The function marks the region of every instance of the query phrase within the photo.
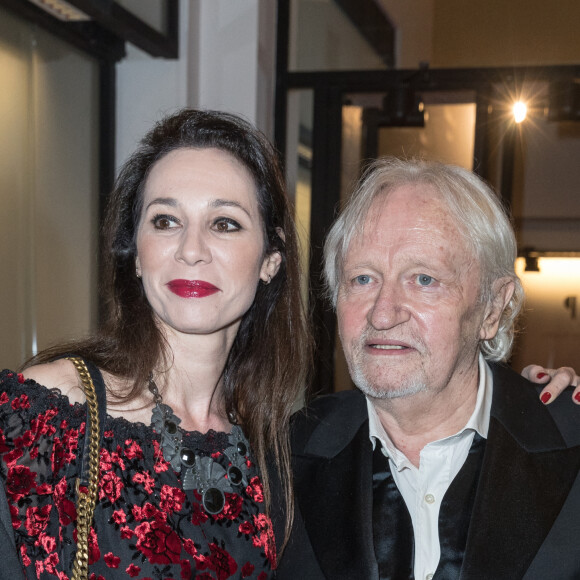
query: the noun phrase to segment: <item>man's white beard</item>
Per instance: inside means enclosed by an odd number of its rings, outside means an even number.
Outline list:
[[[403,380],[397,388],[381,388],[380,386],[372,384],[366,377],[362,368],[363,364],[359,361],[348,361],[349,370],[354,384],[366,395],[373,398],[382,399],[391,399],[409,397],[414,395],[427,389],[425,382],[416,378],[412,379]]]

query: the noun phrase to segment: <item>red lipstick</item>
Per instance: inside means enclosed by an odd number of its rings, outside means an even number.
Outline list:
[[[176,279],[167,283],[168,288],[175,294],[183,298],[202,298],[213,294],[221,290],[208,282],[197,280],[192,280]]]

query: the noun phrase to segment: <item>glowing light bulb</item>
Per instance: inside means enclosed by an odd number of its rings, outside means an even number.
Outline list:
[[[520,123],[526,118],[527,112],[527,108],[526,104],[521,101],[517,101],[519,102],[514,103],[513,108],[514,119],[516,123]]]

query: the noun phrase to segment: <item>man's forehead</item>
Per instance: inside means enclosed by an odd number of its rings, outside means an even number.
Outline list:
[[[454,216],[440,194],[430,184],[413,184],[398,187],[388,192],[377,195],[359,221],[354,230],[351,242],[358,246],[379,241],[386,236],[391,238],[412,236],[414,232],[422,233],[426,231],[443,232],[451,237],[456,237],[462,233]]]

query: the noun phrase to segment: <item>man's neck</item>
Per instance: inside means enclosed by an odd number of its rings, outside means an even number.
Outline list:
[[[405,455],[415,466],[419,466],[421,449],[427,444],[455,434],[466,425],[475,408],[478,389],[478,372],[476,367],[474,372],[465,377],[465,381],[456,387],[452,383],[436,392],[427,390],[408,397],[393,399],[370,399],[382,425],[395,447]]]

